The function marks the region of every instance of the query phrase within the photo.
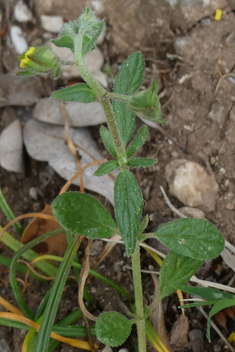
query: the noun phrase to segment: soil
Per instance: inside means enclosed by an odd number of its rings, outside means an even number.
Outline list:
[[[235,16],[233,11],[226,11],[219,22],[214,20],[212,15],[201,19],[190,27],[181,29],[170,20],[164,24],[169,28],[166,36],[159,36],[158,46],[155,39],[148,38],[147,46],[143,44],[143,40],[136,44],[137,49],[142,51],[146,61],[146,68],[143,86],[148,87],[153,77],[157,78],[160,85],[159,93],[161,98],[162,114],[169,122],[162,132],[150,127],[148,141],[138,152],[138,156],[158,158],[158,164],[154,167],[137,172],[136,176],[144,196],[145,202],[143,215],[148,214],[150,218],[149,232],[175,216],[165,203],[160,189],[160,185],[168,192],[168,186],[165,177],[165,167],[172,159],[185,159],[197,162],[210,169],[219,185],[219,193],[214,211],[206,214],[207,218],[220,229],[225,239],[235,245],[234,231],[235,191],[235,89],[234,80],[221,76],[230,73],[233,79],[235,48],[234,22]],[[24,150],[26,170],[24,175],[13,173],[0,168],[0,185],[7,200],[16,216],[33,211],[38,212],[42,210],[45,202],[50,204],[58,194],[65,181],[45,163],[32,160]],[[122,245],[116,245],[98,269],[99,272],[133,293],[131,273],[125,266],[130,266],[130,259],[126,257]],[[115,291],[94,278],[89,277],[87,284],[94,300],[93,308],[95,316],[104,311],[117,310],[123,312],[125,300]],[[203,333],[202,349],[194,350],[191,342],[172,346],[173,351],[227,351],[226,347],[216,334],[212,334],[212,344],[208,343],[205,337],[206,321],[195,308],[186,312],[189,322],[189,330],[200,329]],[[101,47],[105,57],[105,61],[112,69],[114,74],[115,70],[125,57],[125,45],[121,51],[109,37],[117,27],[117,34],[121,24],[115,26],[108,26],[106,38]],[[219,259],[208,265],[197,276],[227,284],[234,272]],[[23,298],[34,312],[51,283],[43,284],[31,278]],[[16,118],[20,118],[22,125],[31,117],[31,107],[8,107],[1,109],[0,132]],[[63,299],[57,318],[60,319],[77,307],[77,285],[70,280],[64,291]],[[176,295],[172,295],[163,301],[166,330],[169,335],[180,312]],[[12,352],[18,352],[25,336],[25,332],[14,329],[6,329]],[[3,36],[4,59],[1,72],[9,72],[15,68],[15,62],[10,53],[15,52]],[[7,273],[2,272],[0,282],[0,294],[13,304],[16,304],[9,284]],[[154,296],[154,286],[150,275],[143,274],[143,285],[146,304],[150,304]],[[27,35],[29,44],[38,38],[38,42],[42,41],[42,30],[38,21],[33,28],[33,36],[30,26],[21,25]],[[97,126],[90,128],[103,156],[109,157],[100,140]],[[149,265],[156,266],[146,253],[142,252],[142,269],[149,269]],[[95,245],[95,255],[91,256],[91,266],[94,266],[96,260],[104,247],[97,241]],[[63,344],[56,351],[71,352],[79,350]],[[8,257],[12,257],[12,251],[1,245],[0,253]],[[43,81],[46,86],[44,96],[50,95],[50,91],[56,84],[51,82],[47,84]],[[177,208],[184,206],[181,202],[168,194],[173,205]],[[29,192],[32,187],[36,188],[37,199],[33,199]],[[83,261],[85,244],[79,249],[79,259]],[[0,209],[0,224],[5,225],[7,221]],[[107,204],[105,198],[96,195],[103,205]],[[129,340],[123,347],[133,350]],[[10,234],[18,238],[14,230],[10,230]],[[137,119],[137,129],[143,124]],[[21,223],[25,227],[29,221],[25,220]],[[227,338],[229,333],[222,328]],[[6,59],[11,56],[12,64]],[[71,190],[79,190],[74,185]],[[112,212],[112,206],[108,205],[108,209]],[[139,23],[134,24],[140,30]],[[115,20],[114,14],[111,20]]]

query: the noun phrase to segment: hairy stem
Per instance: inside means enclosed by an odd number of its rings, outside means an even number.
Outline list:
[[[82,77],[88,84],[98,96],[105,113],[108,125],[114,144],[117,154],[121,168],[125,169],[126,159],[126,155],[124,146],[120,135],[115,117],[113,111],[112,106],[109,100],[109,94],[92,76],[85,65],[83,56],[82,55],[82,35],[79,33],[74,41],[74,53],[76,61],[76,66],[78,70]]]
[[[136,322],[137,326],[138,338],[138,342],[139,352],[146,352],[146,343],[145,322],[144,310],[143,301],[143,297],[142,286],[141,277],[140,256],[139,244],[138,241],[136,247],[135,251],[132,256],[132,262],[133,278],[134,284],[135,300],[136,312],[137,320]]]

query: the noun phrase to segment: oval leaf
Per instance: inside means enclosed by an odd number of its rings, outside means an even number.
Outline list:
[[[173,251],[171,251],[166,257],[163,262],[160,272],[159,285],[159,294],[158,299],[160,300],[176,291],[175,285],[183,285],[188,282],[188,281],[197,270],[202,265],[203,261],[195,260],[191,258],[183,256],[178,254]]]
[[[171,249],[179,254],[196,259],[204,260],[216,258],[220,254],[224,247],[224,240],[219,230],[212,224],[209,221],[201,219],[191,219],[187,218],[174,221],[162,226],[157,230],[155,234],[159,241]]]
[[[73,38],[69,35],[65,35],[59,38],[52,39],[51,42],[55,45],[59,47],[66,47],[72,50],[73,52],[74,48],[74,43]]]
[[[93,91],[88,85],[84,83],[79,83],[81,84],[76,84],[53,92],[52,95],[53,98],[65,101],[74,101],[82,103],[87,103],[94,102],[97,98],[97,96]]]
[[[131,142],[126,151],[127,158],[128,157],[130,157],[135,154],[138,149],[144,144],[148,137],[148,130],[146,126],[142,126],[139,130],[136,136],[132,142]]]
[[[116,347],[124,343],[130,334],[132,326],[131,321],[124,316],[117,312],[107,312],[100,315],[97,321],[95,329],[97,338],[104,344],[112,347]]]
[[[118,74],[115,83],[113,91],[115,93],[130,95],[136,92],[140,85],[143,78],[144,71],[144,67],[145,69],[143,57],[140,52],[136,52],[131,55],[124,61]],[[126,104],[120,101],[114,100],[113,103],[113,109],[114,113],[118,126],[119,131],[123,142],[127,143],[130,139],[134,130],[135,124],[135,114],[127,109]]]
[[[118,167],[119,167],[119,163],[116,159],[115,161],[110,161],[106,162],[101,165],[100,166],[94,174],[96,176],[101,176],[109,173],[113,171]]]
[[[52,210],[55,217],[62,227],[74,234],[84,235],[85,237],[95,239],[109,237],[118,232],[115,222],[111,216],[105,208],[95,199],[89,195],[83,193],[75,192],[69,192],[58,196],[52,204]]]
[[[153,166],[154,165],[157,163],[157,160],[148,158],[131,158],[133,159],[129,159],[127,165],[134,168],[140,167],[144,167],[144,168]]]
[[[117,158],[117,156],[113,140],[112,139],[111,135],[107,128],[106,128],[103,126],[101,126],[100,131],[100,135],[104,144],[106,148],[109,152],[114,158]]]
[[[140,225],[140,218],[142,211],[143,202],[144,202],[141,192],[134,176],[130,171],[125,171],[118,174],[115,184],[114,190],[114,194],[115,212],[117,223],[122,237],[126,247],[126,251],[128,256],[132,255],[135,249]]]

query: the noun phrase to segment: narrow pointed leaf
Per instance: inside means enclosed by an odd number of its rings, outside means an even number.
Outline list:
[[[104,22],[102,21],[100,21],[97,26],[98,26],[98,29],[95,35],[89,40],[87,44],[83,46],[83,56],[84,56],[89,52],[93,50],[97,41],[103,30],[104,26]]]
[[[132,322],[124,316],[117,312],[105,312],[100,315],[97,321],[95,329],[97,338],[104,344],[112,347],[116,347],[124,343],[129,336],[131,331],[132,326]]]
[[[155,234],[159,241],[161,242],[169,248],[177,253],[194,259],[198,259],[203,260],[212,259],[216,257],[220,254],[224,247],[224,240],[220,232],[213,224],[206,220],[200,219],[191,219],[187,218],[174,221],[162,226],[157,230]]]
[[[131,158],[133,159],[129,159],[127,165],[134,168],[140,167],[144,167],[144,168],[153,166],[154,165],[157,163],[157,160],[148,158]]]
[[[74,48],[74,43],[73,38],[69,35],[65,35],[59,38],[53,39],[50,41],[56,45],[56,46],[61,47],[66,47],[72,50],[73,52]]]
[[[144,62],[142,54],[140,52],[136,52],[131,55],[124,61],[116,79],[113,92],[121,94],[130,95],[136,92],[140,85],[143,78],[144,70]],[[127,109],[126,104],[120,101],[114,100],[113,103],[113,107],[115,118],[116,118],[121,137],[124,143],[127,143],[130,139],[134,130],[135,126],[135,114]]]
[[[94,174],[96,176],[102,176],[109,173],[113,171],[118,167],[119,167],[119,164],[117,160],[113,160],[115,161],[110,161],[106,162],[101,165],[100,166]]]
[[[218,301],[224,299],[235,299],[235,296],[229,293],[220,291],[213,288],[188,286],[185,286],[177,285],[176,288],[184,292],[186,292],[191,294],[196,295],[206,300],[211,301]]]
[[[74,101],[84,103],[89,103],[95,101],[97,98],[97,96],[93,91],[87,84],[83,83],[79,83],[59,90],[52,93],[53,98],[65,101]]]
[[[171,251],[166,257],[163,262],[162,266],[160,270],[159,287],[159,300],[175,292],[175,287],[178,283],[178,285],[183,285],[188,282],[188,281],[194,274],[199,268],[203,262],[202,260],[194,260],[191,258],[183,256],[178,254],[173,251]]]
[[[186,308],[184,309],[198,307],[200,306],[213,305],[218,302],[216,301],[202,301],[198,302],[192,303],[181,305],[178,307],[181,309]]]
[[[89,195],[83,193],[77,192],[69,192],[58,196],[52,204],[52,210],[56,219],[66,231],[70,231],[74,234],[84,235],[85,237],[95,239],[109,237],[118,232],[115,222],[111,216],[105,208],[95,199]]]
[[[49,346],[51,332],[54,324],[55,319],[59,305],[69,273],[71,266],[80,244],[79,241],[79,236],[75,236],[73,240],[68,247],[66,251],[62,262],[59,268],[54,282],[51,290],[49,299],[44,312],[42,321],[38,335],[36,347],[36,352],[47,351]]]
[[[209,341],[210,342],[211,342],[210,337],[210,330],[211,320],[214,315],[224,309],[235,305],[235,299],[225,299],[216,303],[211,310],[209,316],[207,326],[207,337]]]
[[[114,144],[110,133],[107,128],[106,128],[103,126],[101,126],[100,131],[100,135],[104,144],[106,148],[109,152],[114,158],[117,158],[117,156]]]
[[[138,149],[144,144],[148,137],[148,130],[146,126],[142,126],[139,130],[136,136],[132,142],[131,142],[126,151],[127,158],[128,157],[130,157],[135,154]]]
[[[117,178],[115,184],[114,191],[115,213],[118,226],[122,237],[126,247],[126,251],[128,256],[132,255],[135,249],[140,225],[140,218],[142,211],[143,202],[144,202],[141,192],[134,176],[130,171],[120,172]]]

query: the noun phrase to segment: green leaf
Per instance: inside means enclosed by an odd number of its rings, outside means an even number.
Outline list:
[[[66,47],[72,50],[73,52],[74,50],[74,42],[73,38],[69,35],[64,35],[59,38],[53,39],[52,38],[51,42],[58,47]]]
[[[188,281],[194,274],[203,263],[203,260],[194,260],[191,258],[183,256],[178,254],[171,250],[164,260],[162,266],[160,270],[159,287],[159,294],[158,299],[160,300],[176,291],[175,286],[179,285],[183,285],[188,282]]]
[[[97,96],[93,91],[87,84],[83,83],[79,83],[59,90],[52,93],[53,98],[65,101],[74,101],[83,103],[87,103],[94,102],[97,98]]]
[[[126,251],[128,256],[132,255],[135,249],[140,225],[140,218],[142,211],[143,202],[144,202],[141,192],[134,176],[130,171],[125,171],[119,173],[116,179],[114,190],[114,194],[115,212],[117,223],[122,237],[126,247]]]
[[[65,252],[63,260],[58,270],[55,280],[51,289],[50,296],[44,312],[42,322],[40,326],[40,330],[38,334],[36,348],[35,352],[48,351],[51,333],[54,323],[57,312],[61,299],[71,266],[80,244],[79,240],[79,236],[76,236],[67,248],[66,252]]]
[[[117,156],[113,140],[112,139],[111,134],[108,130],[108,129],[103,126],[101,126],[100,131],[100,135],[104,144],[106,148],[109,152],[114,158],[117,158]]]
[[[116,347],[124,343],[129,336],[131,331],[132,326],[132,322],[124,316],[117,312],[106,312],[101,314],[98,318],[95,329],[97,338],[104,344],[112,347]]]
[[[27,251],[47,239],[57,235],[63,233],[63,229],[60,228],[49,232],[42,235],[24,245],[20,243],[18,244],[22,246],[14,255],[11,262],[9,273],[10,282],[12,291],[19,306],[21,311],[23,312],[25,316],[32,320],[34,319],[34,315],[29,309],[24,301],[20,290],[18,284],[16,274],[16,268],[18,261],[21,256],[30,261],[39,256],[35,252],[31,251]],[[35,264],[46,273],[54,273],[53,276],[57,274],[57,268],[51,264],[44,261],[43,266],[38,266],[39,263]],[[11,236],[5,232],[1,240],[5,243],[3,240],[6,235]],[[17,241],[15,240],[17,246]],[[14,247],[12,245],[13,249],[14,251]]]
[[[90,195],[78,192],[69,192],[61,195],[56,198],[52,204],[52,210],[56,219],[66,231],[70,231],[74,234],[84,235],[85,237],[95,239],[109,237],[118,232],[115,222],[111,216],[108,212],[97,200],[90,196]]]
[[[200,301],[198,302],[192,303],[181,305],[177,308],[183,309],[182,308],[188,309],[186,308],[192,308],[202,306],[210,305],[214,305],[217,301]]]
[[[146,320],[150,315],[151,311],[150,313],[150,309],[149,306],[145,306],[144,309],[144,315]]]
[[[148,225],[149,221],[149,217],[147,214],[144,219],[142,221],[140,225],[139,232],[141,234],[142,234]]]
[[[171,249],[179,254],[196,259],[203,260],[212,259],[216,257],[220,254],[224,247],[224,240],[220,232],[213,224],[206,220],[200,219],[191,219],[187,218],[174,221],[162,226],[157,230],[155,234],[159,241]]]
[[[144,168],[152,166],[156,164],[157,162],[157,160],[148,158],[131,158],[133,159],[129,159],[127,165],[134,168],[139,167],[144,167]]]
[[[140,52],[136,52],[131,55],[124,61],[118,74],[115,83],[113,91],[115,93],[130,95],[136,92],[140,85],[143,78],[144,70],[145,67],[143,57]],[[114,113],[118,126],[119,131],[123,142],[126,143],[129,141],[133,133],[135,126],[135,115],[127,109],[126,104],[122,102],[115,100],[113,102],[113,109]]]
[[[115,169],[119,167],[119,162],[116,160],[112,161],[110,161],[106,162],[101,165],[100,166],[96,171],[94,174],[96,176],[101,176],[109,173],[115,170]]]
[[[216,303],[211,310],[209,316],[207,326],[207,337],[209,341],[210,342],[211,342],[210,335],[210,330],[211,320],[214,315],[220,311],[224,309],[235,305],[235,299],[225,299]]]
[[[185,286],[177,285],[176,288],[184,292],[190,293],[191,294],[196,295],[206,300],[211,301],[217,301],[225,299],[233,299],[235,298],[234,295],[233,295],[229,293],[220,291],[213,288],[198,287],[190,286]]]
[[[138,117],[154,121],[158,123],[167,123],[167,121],[161,118],[161,112],[160,103],[159,99],[157,95],[157,81],[154,79],[151,86],[147,89],[143,91],[138,92],[132,96],[130,100],[127,105],[128,109],[134,112]]]
[[[127,158],[128,157],[130,157],[135,154],[138,149],[144,144],[148,137],[148,130],[146,126],[142,126],[139,130],[136,136],[132,142],[131,142],[126,151]]]
[[[83,56],[85,56],[88,52],[92,51],[95,47],[95,45],[97,41],[103,30],[104,26],[104,22],[102,21],[98,23],[97,28],[98,26],[97,31],[87,43],[85,46],[83,42]]]

